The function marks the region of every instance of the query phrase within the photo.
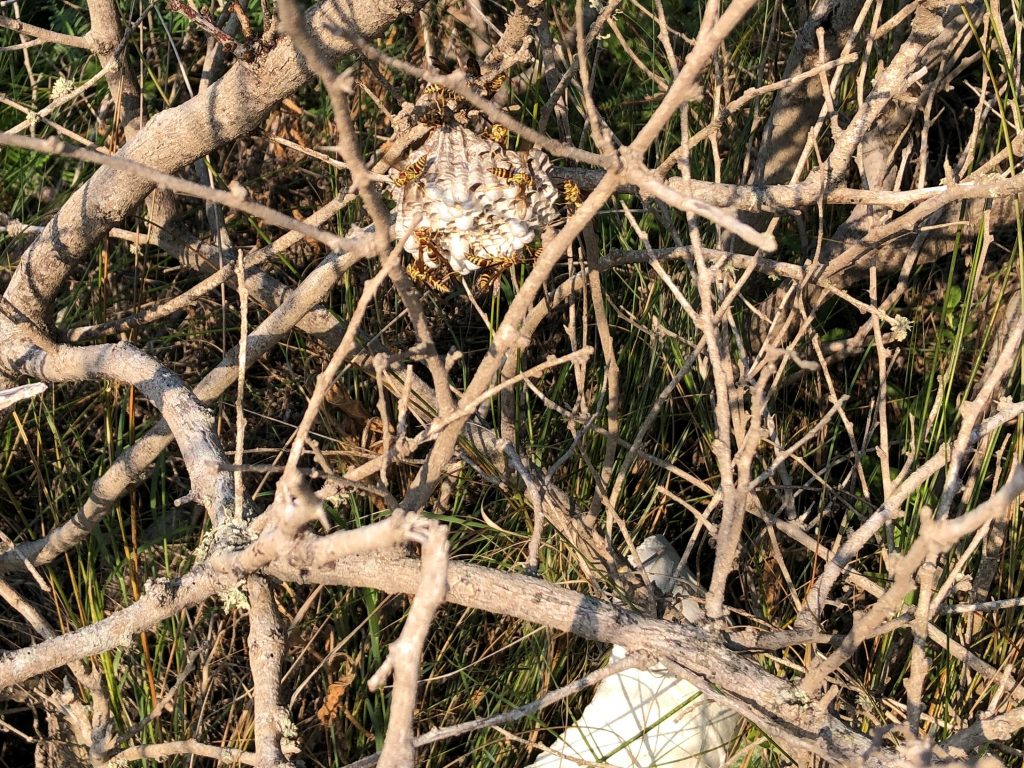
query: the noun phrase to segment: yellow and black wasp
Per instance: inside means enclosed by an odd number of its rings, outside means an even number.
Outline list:
[[[446,294],[450,292],[451,288],[448,282],[451,278],[452,272],[438,242],[439,233],[429,228],[419,228],[414,231],[418,254],[415,260],[406,267],[406,272],[413,280],[426,285],[440,293]],[[430,267],[426,264],[425,255],[437,266]]]
[[[403,187],[420,176],[425,169],[429,157],[425,154],[408,166],[395,178],[394,183],[396,187]]]

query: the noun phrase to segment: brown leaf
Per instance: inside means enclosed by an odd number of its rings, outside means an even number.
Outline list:
[[[325,726],[331,724],[337,717],[338,710],[345,694],[355,677],[354,671],[350,671],[329,685],[324,704],[317,710],[317,719]]]

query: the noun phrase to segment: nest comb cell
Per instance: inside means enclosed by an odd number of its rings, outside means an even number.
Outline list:
[[[546,154],[536,148],[527,153],[516,153],[461,126],[447,126],[434,130],[417,153],[411,157],[404,171],[392,171],[393,194],[397,203],[395,231],[406,238],[402,248],[415,259],[410,273],[419,278],[425,270],[441,288],[450,274],[468,275],[480,269],[503,268],[518,262],[522,250],[539,236],[542,229],[555,220],[557,193],[549,178],[550,162]]]

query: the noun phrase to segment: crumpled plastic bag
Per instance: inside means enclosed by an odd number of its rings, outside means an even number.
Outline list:
[[[708,700],[689,682],[669,675],[664,667],[656,666],[646,670],[631,669],[609,676],[596,685],[593,698],[574,725],[565,730],[528,768],[576,768],[582,764],[608,765],[619,768],[720,768],[725,764],[730,744],[738,729],[741,718],[728,708]],[[701,614],[698,602],[692,597],[701,590],[692,575],[682,566],[682,578],[676,573],[677,584],[672,581],[680,557],[664,536],[651,536],[636,548],[649,577],[664,593],[678,595],[680,613],[691,621]],[[611,659],[616,660],[626,657],[626,649],[613,645]]]

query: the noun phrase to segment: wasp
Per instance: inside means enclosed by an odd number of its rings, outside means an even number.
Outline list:
[[[438,241],[438,233],[428,228],[419,228],[414,231],[418,252],[415,261],[406,267],[406,272],[413,280],[426,285],[438,292],[446,294],[451,291],[448,281],[452,273],[441,251]],[[430,259],[436,266],[428,266],[424,258],[425,253]]]
[[[519,258],[514,255],[494,257],[485,256],[481,256],[474,251],[470,250],[466,253],[465,258],[473,264],[482,269],[489,269],[494,268],[500,271],[512,266],[518,262]]]
[[[475,283],[475,289],[477,293],[483,293],[494,284],[505,270],[516,265],[522,261],[521,257],[517,255],[489,261],[487,265],[478,271],[478,276]]]
[[[394,181],[395,186],[399,187],[403,187],[420,176],[423,172],[429,157],[425,154],[410,165],[397,176]]]
[[[524,171],[514,171],[510,169],[492,167],[488,171],[500,179],[508,181],[522,190],[534,188],[535,181],[532,175]]]
[[[418,253],[417,255],[418,261],[424,261],[424,254],[426,254],[434,264],[439,264],[445,262],[438,240],[439,232],[426,227],[421,227],[414,230],[414,235],[417,245]]]
[[[458,97],[455,91],[435,83],[429,83],[424,89],[424,93],[428,95],[436,95],[444,100],[453,99],[457,99]]]
[[[483,294],[493,285],[501,274],[502,270],[494,268],[490,268],[485,270],[481,270],[475,282],[475,290],[477,294]]]
[[[527,203],[527,199],[526,192],[534,188],[535,184],[535,179],[530,173],[521,170],[515,171],[509,169],[493,167],[488,170],[498,178],[505,180],[515,186],[517,190],[516,201],[518,216],[524,215]]]
[[[574,208],[578,208],[582,200],[582,194],[578,185],[570,179],[563,183],[562,197],[565,204]]]
[[[490,127],[486,135],[490,140],[500,145],[503,149],[507,149],[510,134],[508,129],[504,126],[499,124],[493,124]]]
[[[446,294],[451,293],[451,288],[447,281],[448,281],[452,273],[446,271],[441,267],[433,268],[427,267],[421,260],[417,260],[406,266],[406,272],[410,278],[419,283],[424,284],[439,293]]]
[[[423,88],[422,95],[432,97],[428,102],[432,102],[432,109],[428,107],[420,117],[421,122],[437,127],[445,124],[450,120],[452,114],[449,108],[449,103],[454,102],[454,109],[458,110],[462,100],[453,90],[434,83],[429,83]]]
[[[478,274],[475,284],[475,292],[484,293],[500,276],[505,270],[514,266],[522,261],[520,253],[496,258],[478,256],[470,253],[466,258],[479,267]]]
[[[455,91],[440,85],[433,83],[429,83],[424,89],[423,94],[434,97],[435,105],[441,117],[445,114],[448,101],[452,100],[459,103],[461,99]]]
[[[507,73],[501,73],[489,81],[483,83],[482,87],[484,94],[488,97],[492,96],[503,86],[507,79]]]

